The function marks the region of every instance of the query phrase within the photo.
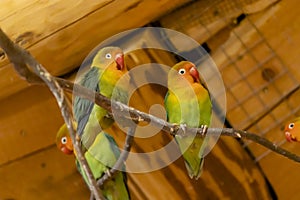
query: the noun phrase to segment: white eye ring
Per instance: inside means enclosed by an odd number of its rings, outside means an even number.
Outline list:
[[[177,72],[181,75],[184,75],[186,73],[185,69],[181,69]]]
[[[62,144],[66,144],[67,142],[67,137],[65,136],[61,138],[61,142]]]
[[[288,125],[289,129],[293,129],[295,125],[294,123],[291,123]]]
[[[110,53],[107,53],[105,56],[106,59],[111,59],[112,57]]]

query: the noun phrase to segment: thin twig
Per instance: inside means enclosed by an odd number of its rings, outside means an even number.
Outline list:
[[[8,57],[13,64],[15,69],[19,74],[23,78],[32,83],[41,83],[41,80],[47,85],[55,97],[69,131],[74,147],[78,160],[83,169],[87,175],[91,191],[94,195],[96,199],[105,199],[96,184],[96,180],[94,179],[90,169],[81,151],[80,144],[79,140],[76,139],[76,135],[75,128],[72,122],[74,121],[71,114],[72,113],[67,103],[66,97],[60,85],[52,75],[47,72],[45,68],[34,59],[28,52],[17,45],[11,41],[0,28],[0,44],[1,48],[5,51]]]
[[[240,135],[240,138],[244,138],[245,139],[250,140],[263,146],[273,151],[273,152],[277,153],[294,161],[299,162],[300,162],[300,156],[299,156],[284,149],[273,143],[265,138],[260,136],[256,134],[245,131],[232,129],[228,128],[223,128],[221,134],[224,135],[231,136]],[[214,132],[216,131],[212,128],[210,128],[208,132]]]

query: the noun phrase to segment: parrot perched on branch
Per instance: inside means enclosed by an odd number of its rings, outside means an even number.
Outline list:
[[[165,98],[165,107],[166,109],[168,122],[176,124],[181,124],[196,128],[204,125],[209,126],[210,124],[212,113],[212,105],[209,93],[206,87],[201,80],[197,69],[193,63],[186,61],[182,61],[173,66],[168,75],[168,91]],[[200,176],[204,160],[203,153],[207,145],[207,143],[205,139],[198,136],[182,136],[176,135],[175,139],[184,158],[186,167],[190,178],[194,178],[197,180]]]
[[[121,49],[117,47],[104,47],[98,51],[94,57],[90,69],[80,78],[79,84],[87,88],[97,92],[109,98],[111,98],[114,91],[114,100],[124,103],[128,100],[128,96],[127,92],[129,84],[129,77],[127,73],[127,69],[124,62],[124,56]],[[76,96],[75,95],[73,106],[74,117],[77,123],[77,132],[81,138],[82,144],[86,149],[92,144],[98,133],[112,125],[114,121],[112,117],[108,115],[107,111],[101,107],[86,99]],[[115,85],[122,78],[126,81],[121,84]]]
[[[300,117],[299,117],[295,119],[294,120],[287,124],[286,125],[284,130],[285,136],[287,140],[287,141],[292,142],[292,141],[299,142],[300,142]]]
[[[92,145],[87,150],[84,154],[85,157],[94,177],[96,180],[102,177],[106,171],[110,169],[115,164],[117,160],[120,155],[120,151],[113,137],[106,133],[102,131],[101,133],[97,134],[96,138]],[[105,198],[109,200],[130,199],[130,194],[127,185],[127,181],[126,174],[122,172],[117,172],[112,179],[106,181],[101,188],[100,188]],[[56,141],[57,147],[64,153],[69,155],[73,153],[73,145],[68,131],[66,125],[63,125],[60,129],[57,134]],[[82,175],[86,183],[88,184],[87,176],[76,159],[77,169]]]

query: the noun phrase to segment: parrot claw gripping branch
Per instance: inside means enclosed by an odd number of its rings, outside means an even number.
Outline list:
[[[112,176],[121,168],[126,160],[132,144],[135,130],[135,127],[129,127],[125,142],[124,149],[112,169],[97,181],[94,179],[90,169],[80,148],[80,141],[76,139],[77,135],[73,123],[72,112],[68,106],[66,98],[63,91],[73,92],[74,83],[63,79],[52,76],[43,68],[41,64],[36,61],[28,52],[11,41],[0,28],[0,46],[14,65],[15,69],[20,76],[28,82],[32,84],[46,84],[54,95],[61,110],[62,115],[68,128],[79,161],[87,175],[90,184],[91,196],[96,199],[104,199],[99,187]],[[98,93],[76,84],[76,91],[74,95],[93,101],[106,110],[111,113],[113,107],[116,112],[114,114],[118,117],[122,117],[136,122],[141,121],[151,122],[159,127],[167,134],[176,135],[182,133],[196,132],[200,137],[204,137],[207,134],[213,135],[218,134],[225,136],[229,136],[237,138],[244,138],[253,141],[279,154],[297,162],[300,162],[300,156],[292,153],[280,147],[266,139],[255,134],[240,130],[236,130],[231,128],[207,128],[207,126],[201,126],[198,128],[184,127],[183,129],[182,125],[172,124],[154,116],[137,110],[119,102],[110,99]]]

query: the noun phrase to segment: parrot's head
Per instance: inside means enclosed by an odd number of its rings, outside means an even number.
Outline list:
[[[109,69],[112,70],[121,71],[125,71],[126,69],[124,59],[124,54],[122,50],[118,47],[108,46],[110,47],[105,47],[98,52],[95,56],[93,60],[92,67],[96,67],[100,69],[101,70]]]
[[[64,153],[68,155],[72,155],[73,153],[73,144],[68,131],[66,124],[64,124],[59,130],[56,137],[56,144],[58,149]]]
[[[284,131],[285,136],[287,140],[287,141],[292,142],[292,141],[296,141],[300,142],[300,137],[299,139],[300,133],[300,119],[296,119],[298,120],[295,120],[287,124],[286,125]]]
[[[122,77],[123,77],[129,80],[129,76],[127,72],[127,68],[124,61],[124,54],[122,50],[118,47],[108,46],[110,47],[105,47],[98,52],[95,56],[91,67],[94,67],[99,69],[101,75],[98,79],[104,82],[110,82],[110,84],[115,85],[118,80]]]
[[[195,65],[192,63],[188,61],[182,61],[173,66],[168,75],[168,77],[169,85],[173,85],[174,86],[179,85],[182,83],[182,79],[184,79],[188,81],[188,83],[192,84],[197,83],[201,83],[199,73]]]

